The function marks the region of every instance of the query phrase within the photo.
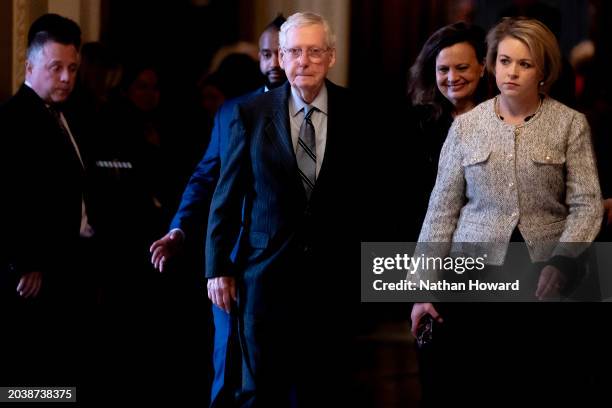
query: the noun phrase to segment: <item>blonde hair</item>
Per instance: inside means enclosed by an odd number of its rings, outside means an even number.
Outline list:
[[[329,48],[335,48],[335,36],[329,24],[325,18],[318,14],[311,12],[298,12],[288,17],[286,21],[281,26],[279,34],[279,41],[281,48],[285,48],[287,34],[290,29],[312,25],[321,25],[325,32],[326,46]]]
[[[557,40],[554,35],[544,24],[537,20],[523,17],[507,17],[491,29],[487,35],[487,53],[486,62],[487,68],[490,74],[495,75],[495,67],[498,54],[498,47],[500,42],[507,37],[515,38],[525,44],[529,50],[535,63],[536,67],[543,77],[542,81],[541,90],[547,92],[559,76],[561,68],[561,55]]]

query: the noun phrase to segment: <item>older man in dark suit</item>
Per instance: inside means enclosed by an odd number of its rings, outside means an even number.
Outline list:
[[[243,363],[243,375],[241,401],[244,406],[289,406],[296,402],[306,405],[325,406],[332,398],[325,375],[334,372],[337,365],[332,356],[345,318],[339,289],[340,263],[333,261],[344,257],[352,219],[350,196],[355,194],[352,181],[359,178],[357,169],[352,163],[354,147],[359,145],[359,133],[354,125],[358,114],[348,91],[326,80],[327,72],[335,63],[334,36],[326,20],[314,13],[295,13],[280,29],[280,62],[287,75],[288,84],[237,106],[227,153],[211,206],[206,249],[206,263],[209,291],[212,301],[223,308],[231,308],[232,290],[225,282],[236,279]],[[241,238],[234,263],[230,256],[240,230]],[[351,278],[358,282],[358,274]]]

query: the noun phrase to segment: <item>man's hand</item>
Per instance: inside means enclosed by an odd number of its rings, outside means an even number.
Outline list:
[[[540,301],[550,297],[558,297],[566,282],[566,278],[557,267],[551,265],[547,265],[541,271],[535,295]]]
[[[25,298],[36,298],[41,288],[42,280],[42,272],[35,271],[24,274],[20,279],[16,290],[19,294],[21,296]]]
[[[231,311],[231,302],[237,300],[236,291],[235,278],[231,277],[217,277],[209,279],[207,283],[208,297],[212,302],[214,304],[228,313]]]
[[[174,229],[152,244],[150,248],[150,253],[152,254],[151,261],[151,264],[162,273],[167,262],[181,250],[184,238],[182,232],[178,229]]]
[[[441,323],[444,321],[435,308],[432,303],[415,303],[412,309],[411,316],[412,324],[411,331],[414,337],[417,337],[417,332],[421,318],[428,314],[431,315],[434,320],[439,323]]]
[[[612,198],[608,198],[603,201],[605,213],[606,215],[607,225],[612,225]]]

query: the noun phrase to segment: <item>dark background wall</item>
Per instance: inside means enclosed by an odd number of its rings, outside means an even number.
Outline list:
[[[206,70],[213,54],[219,47],[239,40],[256,41],[255,26],[260,19],[262,3],[254,0],[164,0],[157,2],[141,0],[126,1],[118,0],[101,0],[101,28],[100,39],[120,54],[132,60],[142,59],[156,63],[167,86],[166,97],[175,92],[179,98],[182,89],[190,89],[201,73]],[[529,3],[533,0],[351,0],[350,5],[350,58],[348,66],[349,85],[353,88],[382,90],[395,95],[403,95],[406,89],[407,71],[427,37],[437,28],[460,19],[469,19],[487,29],[499,19],[501,11],[516,3]],[[541,0],[540,2],[558,10],[561,19],[559,37],[562,50],[566,56],[574,45],[589,36],[589,5],[597,0]],[[11,15],[9,2],[1,6],[0,27],[0,54],[10,56],[11,38]],[[0,102],[11,94],[10,71],[3,69],[0,75]],[[310,2],[287,1],[282,3],[288,10]],[[11,67],[9,63],[3,57],[4,67]]]
[[[122,60],[132,62],[140,60],[152,63],[158,68],[165,82],[165,93],[180,93],[181,89],[190,88],[207,68],[214,53],[219,47],[241,40],[251,40],[251,27],[247,24],[250,6],[249,1],[239,0],[212,0],[204,2],[181,0],[154,2],[143,0],[130,1],[114,0],[103,0],[102,7],[101,41],[107,44],[118,53]]]

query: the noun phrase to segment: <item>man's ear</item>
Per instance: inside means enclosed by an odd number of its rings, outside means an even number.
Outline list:
[[[328,65],[328,68],[332,68],[335,64],[336,60],[336,50],[337,49],[333,48],[329,50],[330,54],[330,61]]]
[[[283,51],[282,48],[280,48],[278,53],[279,65],[281,69],[285,70],[283,55]]]
[[[25,64],[25,71],[26,75],[30,75],[32,73],[33,67],[32,63],[28,60],[30,59],[26,59]]]

